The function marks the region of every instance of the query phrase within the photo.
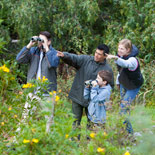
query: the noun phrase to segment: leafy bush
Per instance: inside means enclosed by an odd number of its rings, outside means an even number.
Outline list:
[[[107,122],[104,130],[99,128],[92,131],[86,129],[87,120],[86,116],[83,116],[81,127],[81,129],[72,130],[73,117],[71,111],[71,106],[70,101],[67,100],[66,95],[73,79],[69,77],[67,81],[62,80],[60,76],[58,81],[59,85],[56,100],[54,103],[52,99],[55,92],[50,92],[51,101],[45,99],[42,94],[43,94],[42,89],[45,89],[48,84],[48,80],[44,77],[42,80],[32,81],[26,84],[19,85],[17,75],[22,74],[17,68],[17,64],[7,61],[0,65],[0,91],[1,95],[0,102],[0,130],[1,134],[0,151],[1,154],[71,154],[91,154],[126,154],[133,153],[138,155],[140,153],[143,146],[140,140],[145,140],[145,139],[149,134],[145,136],[146,132],[146,126],[153,134],[152,121],[154,118],[153,114],[150,110],[147,114],[145,109],[138,108],[141,114],[139,114],[136,110],[132,112],[131,118],[135,132],[142,132],[142,137],[135,140],[133,136],[128,135],[123,124],[124,118],[118,114],[119,104],[118,105],[119,100],[116,96],[117,94],[113,93],[112,98],[113,103],[111,108],[107,113]],[[53,105],[55,106],[54,119],[49,132],[46,132],[48,117],[52,115],[52,111],[47,111],[44,109],[50,109]],[[37,92],[37,95],[40,99],[33,99],[28,97],[29,93],[34,91],[40,85],[40,91]],[[24,106],[27,101],[30,105],[29,112],[26,118],[23,117],[24,110]],[[145,149],[151,152],[154,147],[146,144]],[[43,108],[40,104],[40,100],[41,99],[45,108]],[[142,116],[142,114],[146,121],[140,121]],[[81,137],[81,141],[77,138],[80,133]],[[132,108],[136,108],[133,105]],[[140,124],[141,128],[138,128]],[[149,140],[151,143],[151,138]]]
[[[94,50],[100,43],[104,43],[108,44],[111,48],[112,53],[116,52],[118,42],[123,38],[131,39],[134,44],[139,48],[141,52],[140,57],[145,59],[146,64],[152,60],[153,60],[154,54],[153,52],[155,47],[154,43],[155,39],[154,34],[154,26],[153,22],[155,18],[153,11],[155,4],[151,0],[141,1],[119,0],[95,1],[84,0],[86,1],[78,0],[60,0],[62,1],[52,0],[54,1],[47,0],[43,2],[42,0],[26,1],[19,1],[1,0],[0,4],[1,8],[0,17],[3,30],[8,32],[3,33],[6,39],[9,35],[14,39],[19,39],[21,44],[18,44],[20,48],[28,43],[30,37],[39,33],[40,31],[47,30],[52,33],[52,43],[55,48],[64,51],[73,51],[77,53],[83,53],[92,54]],[[16,49],[13,49],[15,52],[16,54]]]

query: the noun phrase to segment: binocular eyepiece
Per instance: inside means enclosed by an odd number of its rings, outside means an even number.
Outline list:
[[[94,80],[88,80],[87,81],[86,80],[84,84],[86,85],[84,86],[92,87],[92,81]]]
[[[36,41],[41,42],[42,42],[43,44],[44,40],[38,37],[33,37],[29,40],[32,40],[32,42],[38,42]]]

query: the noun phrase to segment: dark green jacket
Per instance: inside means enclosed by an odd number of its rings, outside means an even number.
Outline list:
[[[67,52],[63,52],[65,56],[62,59],[63,61],[69,65],[70,65],[76,68],[76,75],[73,82],[71,90],[69,94],[69,98],[73,101],[85,107],[88,106],[88,102],[86,100],[85,101],[83,96],[84,90],[84,82],[87,80],[95,80],[99,71],[103,70],[107,70],[113,73],[111,68],[109,64],[107,64],[106,60],[102,63],[98,63],[94,61],[94,57],[92,56],[84,55],[80,55],[72,54]],[[111,86],[113,87],[114,85],[114,78],[112,78]]]

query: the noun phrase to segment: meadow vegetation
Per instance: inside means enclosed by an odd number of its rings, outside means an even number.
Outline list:
[[[155,3],[151,0],[108,0],[104,1],[100,0],[51,0],[22,0],[18,1],[14,0],[1,0],[0,3],[0,140],[0,153],[5,155],[9,154],[13,155],[20,154],[26,155],[43,154],[64,155],[68,154],[79,155],[92,155],[96,154],[109,155],[153,155],[155,151],[154,138],[155,140],[155,91],[154,87],[155,83],[155,63],[154,58],[155,40],[154,25],[153,21],[155,20],[154,7]],[[120,96],[118,91],[115,86],[111,96],[111,104],[107,113],[107,122],[104,130],[90,131],[86,129],[87,121],[85,114],[82,119],[81,129],[72,130],[73,115],[71,111],[72,107],[71,102],[68,98],[68,94],[72,84],[75,72],[72,68],[64,69],[62,61],[58,70],[58,87],[56,101],[52,102],[52,97],[55,92],[50,92],[51,102],[44,100],[43,91],[38,92],[38,96],[43,100],[44,104],[47,108],[51,108],[51,103],[55,104],[54,119],[49,133],[46,132],[46,124],[47,120],[45,116],[51,115],[51,112],[44,111],[40,105],[38,100],[32,100],[26,96],[35,90],[39,85],[41,89],[46,89],[48,84],[48,79],[26,82],[26,78],[27,66],[17,64],[15,58],[20,49],[29,42],[30,37],[44,30],[48,30],[52,35],[52,43],[53,47],[61,51],[67,51],[79,54],[88,54],[93,55],[96,47],[101,43],[106,43],[110,48],[111,54],[116,54],[117,45],[120,40],[124,38],[130,39],[137,46],[140,51],[139,58],[141,65],[141,70],[144,77],[144,83],[139,93],[131,107],[132,111],[130,116],[130,120],[133,125],[135,135],[131,136],[126,132],[123,123],[124,117],[119,115],[119,110]],[[31,105],[27,118],[23,120],[22,115],[26,101]],[[117,70],[115,65],[111,63],[116,78]],[[80,142],[77,138],[79,134],[82,136]],[[17,131],[20,126],[21,131]],[[86,139],[89,135],[90,139]]]

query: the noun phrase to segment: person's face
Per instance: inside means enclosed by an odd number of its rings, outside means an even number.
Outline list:
[[[118,45],[118,55],[121,56],[126,56],[130,54],[130,49],[128,48],[127,50],[123,45],[119,44],[121,45]]]
[[[106,57],[105,55],[104,57],[104,51],[102,50],[96,49],[95,56],[94,55],[94,60],[97,62],[103,62]]]
[[[106,81],[103,81],[103,80],[99,75],[98,73],[96,80],[98,81],[98,85],[101,86],[102,86],[106,85]]]
[[[47,39],[47,37],[43,35],[42,36],[40,33],[39,38],[45,41],[43,42],[39,42],[38,40],[38,46],[42,46],[43,44],[47,44],[49,46],[51,43],[51,41]]]

